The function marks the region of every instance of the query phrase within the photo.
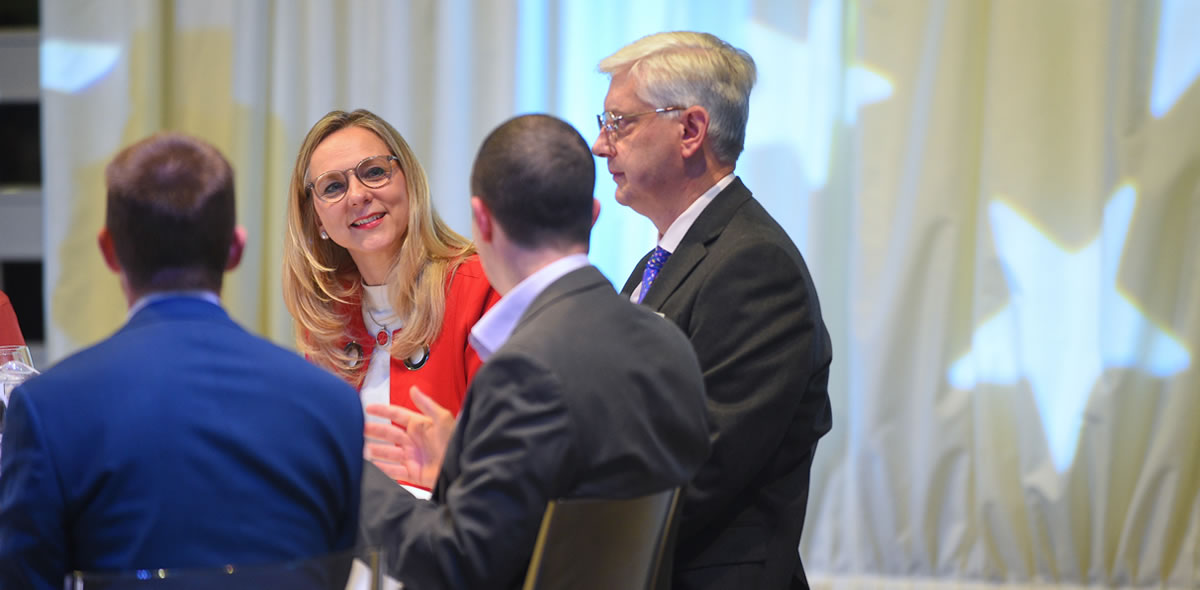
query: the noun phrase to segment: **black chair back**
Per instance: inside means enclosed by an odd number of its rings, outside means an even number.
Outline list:
[[[546,509],[525,581],[524,590],[590,590],[611,589],[644,590],[667,589],[670,584],[670,565],[681,489],[673,489],[632,499],[572,499],[552,501]]]

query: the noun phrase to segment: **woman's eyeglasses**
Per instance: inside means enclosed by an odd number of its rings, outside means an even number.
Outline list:
[[[342,199],[345,195],[349,186],[349,173],[353,173],[362,184],[370,188],[378,188],[388,184],[395,171],[394,162],[398,162],[398,158],[390,155],[382,155],[368,157],[360,161],[355,167],[344,170],[335,170],[324,172],[305,187],[313,195],[326,203],[332,204]]]

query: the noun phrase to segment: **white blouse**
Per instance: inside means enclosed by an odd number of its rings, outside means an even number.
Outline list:
[[[390,373],[391,359],[390,354],[391,334],[402,327],[401,319],[395,317],[387,297],[387,285],[374,286],[364,285],[364,294],[362,308],[364,323],[368,333],[372,338],[381,330],[387,330],[389,336],[387,345],[379,346],[377,342],[369,362],[364,380],[360,392],[360,399],[364,407],[369,404],[390,404]],[[389,423],[385,419],[372,416],[368,416],[364,414],[367,420],[382,423]]]

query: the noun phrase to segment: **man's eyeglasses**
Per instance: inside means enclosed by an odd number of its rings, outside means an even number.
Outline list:
[[[618,132],[622,121],[650,114],[657,114],[680,110],[682,110],[686,107],[670,106],[637,113],[621,115],[616,114],[610,111],[597,115],[597,121],[600,130],[607,132],[615,136]]]
[[[335,170],[324,172],[306,186],[307,190],[318,199],[330,204],[335,203],[344,197],[349,187],[349,180],[348,173],[353,173],[363,185],[372,188],[378,188],[388,184],[395,171],[392,162],[398,162],[398,158],[390,155],[381,155],[368,157],[360,161],[355,167],[344,170]]]

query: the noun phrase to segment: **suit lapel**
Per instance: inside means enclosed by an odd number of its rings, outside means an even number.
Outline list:
[[[660,270],[649,291],[643,298],[641,303],[657,311],[665,301],[680,285],[707,253],[705,242],[699,241],[692,241],[685,237],[674,252]]]
[[[635,267],[621,291],[621,293],[625,298],[629,298],[639,283],[647,265],[649,258],[653,254],[653,250],[647,252]]]
[[[751,193],[739,179],[735,177],[734,181],[720,193],[704,210],[689,229],[676,249],[661,269],[650,290],[643,299],[643,304],[655,310],[659,310],[661,306],[671,294],[675,292],[691,272],[706,256],[709,244],[720,235],[735,212],[751,197]],[[640,264],[634,276],[630,276],[630,282],[634,282],[634,287],[629,287],[630,294],[636,285],[635,278],[638,282],[649,255]]]
[[[589,265],[570,272],[553,282],[534,298],[518,320],[507,341],[512,341],[522,330],[530,328],[539,314],[563,299],[582,292],[597,288],[608,288],[610,293],[615,293],[607,279],[593,266]],[[435,501],[444,503],[451,483],[461,474],[462,467],[458,458],[462,450],[464,430],[460,422],[471,419],[472,406],[469,393],[468,399],[459,417],[460,426],[456,427],[445,455],[445,460],[436,480],[432,496]],[[501,346],[494,354],[505,348],[507,344]]]

